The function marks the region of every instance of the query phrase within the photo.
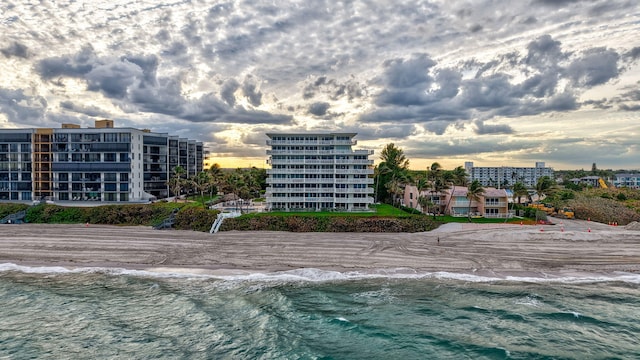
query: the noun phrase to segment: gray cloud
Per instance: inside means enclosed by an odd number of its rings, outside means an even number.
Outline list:
[[[579,108],[581,104],[577,100],[580,88],[596,86],[618,77],[620,73],[617,64],[620,57],[616,51],[603,48],[596,48],[575,54],[570,61],[570,53],[562,50],[561,43],[549,36],[541,36],[527,44],[527,55],[521,58],[515,54],[498,55],[495,59],[482,63],[476,60],[463,63],[461,68],[437,69],[437,63],[423,55],[408,60],[396,59],[385,63],[384,86],[374,101],[378,108],[360,116],[362,122],[411,122],[422,123],[427,131],[442,135],[452,122],[477,120],[475,129],[478,134],[498,133],[509,134],[514,130],[509,126],[495,127],[484,125],[483,121],[496,116],[513,117],[533,115],[557,111],[571,111]],[[475,78],[463,78],[463,72],[478,68]],[[560,89],[559,84],[562,79],[570,80],[573,87]],[[515,69],[522,79],[516,80],[512,74]]]
[[[222,84],[221,92],[221,96],[224,101],[230,106],[234,106],[236,102],[235,92],[241,85],[234,79],[229,79]]]
[[[317,116],[322,116],[326,115],[328,109],[329,109],[330,105],[329,103],[323,102],[317,102],[310,105],[308,111],[311,114]]]
[[[4,102],[1,117],[18,121],[22,118],[40,125],[72,120],[73,115],[81,122],[90,122],[92,116],[109,115],[120,124],[190,134],[217,141],[208,134],[224,129],[242,133],[318,129],[337,132],[349,127],[372,136],[370,144],[390,138],[402,140],[423,135],[433,141],[452,131],[477,131],[473,136],[492,140],[468,140],[489,155],[495,140],[529,136],[521,132],[519,116],[537,116],[543,120],[558,112],[569,116],[557,116],[564,133],[590,131],[565,120],[577,116],[571,113],[583,107],[600,114],[627,124],[637,121],[637,87],[625,88],[637,75],[640,47],[629,38],[638,28],[630,19],[638,14],[637,3],[627,0],[497,2],[492,0],[465,2],[326,2],[290,6],[264,1],[158,1],[150,6],[131,1],[126,7],[115,4],[100,8],[73,3],[35,7],[18,4],[3,7],[3,34],[0,88],[21,90],[26,99],[18,105]],[[241,151],[233,141],[225,145],[229,151]],[[409,149],[415,154],[426,153],[417,146]],[[443,145],[442,149],[455,156],[455,150]],[[503,127],[492,125],[495,117]],[[81,102],[91,97],[91,106]]]
[[[506,125],[490,125],[486,124],[482,121],[474,121],[475,129],[475,133],[479,135],[496,134],[512,134],[514,131],[510,126]]]
[[[91,71],[86,74],[86,78],[88,85],[88,89],[92,91],[100,91],[109,97],[116,98],[123,98],[127,96],[129,87],[143,78],[143,72],[141,68],[135,64],[127,62],[114,62],[106,64],[95,66]]]
[[[43,59],[36,64],[36,70],[43,79],[50,79],[60,76],[81,77],[90,72],[93,68],[96,60],[93,50],[90,46],[86,46],[74,57],[63,56]]]
[[[624,57],[629,57],[633,59],[637,59],[640,58],[640,45],[639,47],[635,47],[631,49],[631,50],[624,54],[626,56]]]
[[[60,102],[61,109],[62,108],[71,112],[83,114],[92,117],[110,117],[110,114],[96,106],[81,106],[76,104],[71,101],[64,101]]]
[[[245,97],[247,97],[252,106],[257,106],[261,105],[262,101],[262,93],[257,89],[257,85],[253,79],[247,78],[244,82],[242,86],[243,93]]]
[[[22,124],[36,124],[44,119],[44,115],[48,104],[47,103],[46,99],[40,96],[28,96],[20,89],[16,90],[0,88],[0,112],[5,114],[10,122]]]
[[[0,49],[0,51],[6,58],[13,57],[17,57],[25,59],[29,58],[29,54],[27,46],[21,43],[15,41],[8,46]]]
[[[527,55],[524,59],[524,63],[537,69],[543,70],[548,69],[555,69],[560,61],[567,59],[567,54],[564,54],[561,49],[561,44],[559,41],[555,40],[549,35],[543,35],[530,43],[527,47]]]
[[[616,51],[604,48],[595,48],[585,52],[583,57],[575,60],[570,64],[566,70],[567,74],[573,81],[575,85],[590,87],[605,83],[611,79],[615,78],[619,75],[619,71],[617,64],[620,57]]]

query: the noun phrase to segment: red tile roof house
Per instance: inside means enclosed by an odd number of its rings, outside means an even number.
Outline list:
[[[512,216],[508,208],[508,196],[505,189],[497,189],[489,187],[484,187],[485,191],[478,201],[471,201],[471,206],[469,206],[469,199],[467,199],[467,187],[458,186],[440,193],[434,193],[430,191],[422,191],[420,194],[415,186],[406,184],[403,199],[403,205],[412,208],[425,212],[445,214],[462,217],[468,216],[468,211],[473,216],[481,216],[489,218],[508,218]],[[418,200],[420,196],[427,196],[432,204],[429,209],[422,209]]]

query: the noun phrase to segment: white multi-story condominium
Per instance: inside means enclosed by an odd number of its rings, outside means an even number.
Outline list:
[[[130,128],[114,128],[111,120],[96,121],[94,128],[82,128],[74,124],[65,124],[59,129],[45,128],[10,130],[0,130],[0,200],[23,201],[47,199],[56,202],[93,201],[106,202],[139,202],[170,196],[167,182],[173,168],[169,162],[169,135]],[[194,169],[202,169],[202,143],[186,140],[194,143]],[[198,163],[198,147],[200,151],[199,168]]]
[[[367,211],[373,202],[373,177],[373,161],[368,158],[373,154],[373,150],[355,150],[351,148],[358,143],[353,139],[357,133],[269,133],[267,143],[272,148],[266,151],[272,168],[268,170],[266,200],[268,209],[289,211],[300,210],[316,211],[327,210],[356,211]]]
[[[472,162],[465,162],[465,170],[469,177],[470,181],[478,180],[484,186],[488,186],[497,188],[512,187],[515,183],[520,182],[529,188],[535,188],[539,178],[546,176],[554,180],[554,170],[549,167],[545,167],[545,162],[536,162],[534,167],[511,167],[507,166],[495,167],[474,167]]]

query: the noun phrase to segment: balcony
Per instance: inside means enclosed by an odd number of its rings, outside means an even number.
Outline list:
[[[500,207],[506,207],[508,206],[506,202],[488,202],[484,204],[485,208],[489,208],[489,207],[493,208]]]
[[[367,188],[335,188],[333,191],[336,193],[356,193],[363,194],[361,193],[368,194],[373,194],[374,190],[373,188],[369,187]]]
[[[367,178],[365,179],[335,179],[335,183],[344,184],[373,184],[375,179],[371,178]]]
[[[367,159],[338,159],[334,161],[337,164],[358,165],[373,165],[374,161],[375,160]]]

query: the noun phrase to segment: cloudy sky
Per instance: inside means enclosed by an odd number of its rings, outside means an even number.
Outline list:
[[[636,0],[401,1],[143,0],[58,0],[4,0],[0,5],[0,128],[56,127],[69,122],[91,127],[96,119],[112,118],[118,126],[142,128],[203,140],[216,161],[225,166],[265,166],[266,132],[358,132],[359,147],[376,150],[375,159],[384,145],[392,142],[404,150],[414,169],[423,169],[436,160],[448,169],[472,160],[478,166],[532,166],[539,160],[556,169],[590,169],[593,162],[603,169],[640,169],[640,6]]]

